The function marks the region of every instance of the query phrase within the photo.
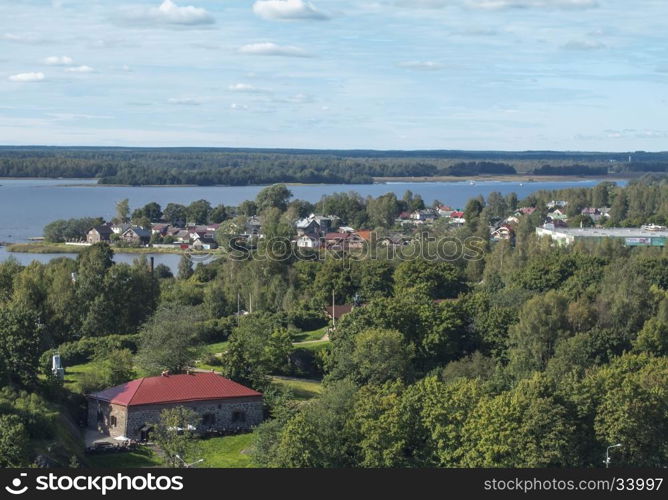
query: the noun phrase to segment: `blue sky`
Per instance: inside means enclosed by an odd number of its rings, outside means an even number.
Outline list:
[[[0,144],[96,145],[109,146],[199,146],[410,149],[668,150],[668,2],[662,0],[334,0],[0,0]]]

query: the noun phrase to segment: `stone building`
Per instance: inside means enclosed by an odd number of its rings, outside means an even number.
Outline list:
[[[209,430],[228,431],[250,429],[262,422],[263,414],[262,394],[214,373],[193,373],[140,378],[87,396],[88,406],[88,426],[112,437],[124,437],[140,440],[148,439],[153,426],[159,421],[161,410],[182,406],[193,410],[202,418],[195,431],[202,432]]]

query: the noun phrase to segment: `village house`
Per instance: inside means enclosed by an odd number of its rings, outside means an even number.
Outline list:
[[[465,224],[464,212],[460,211],[453,211],[450,215],[450,224],[461,226]]]
[[[303,234],[296,239],[296,244],[298,248],[316,249],[320,247],[320,239],[316,237],[309,234]]]
[[[194,431],[203,432],[210,430],[227,431],[248,430],[260,424],[263,418],[263,395],[258,392],[211,372],[145,377],[94,393],[87,396],[88,409],[87,420],[88,427],[115,438],[120,437],[139,440],[147,440],[153,428],[159,421],[161,410],[182,406],[193,410],[201,420]]]
[[[510,240],[514,237],[514,230],[510,225],[506,224],[502,224],[498,227],[492,229],[490,236],[493,241]]]
[[[436,210],[438,215],[441,217],[450,217],[451,213],[454,212],[452,208],[446,205],[439,205]]]
[[[121,239],[126,242],[134,244],[149,244],[151,236],[151,231],[142,227],[138,226],[132,226],[127,229],[121,235]]]
[[[113,233],[111,227],[106,224],[102,224],[104,225],[97,226],[89,230],[87,234],[87,242],[91,244],[99,243],[104,242],[109,242]]]
[[[329,216],[323,216],[311,214],[308,217],[298,220],[295,224],[298,236],[307,235],[318,237],[329,232],[334,228],[337,217]]]

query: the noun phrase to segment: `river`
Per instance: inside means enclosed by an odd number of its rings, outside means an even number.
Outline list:
[[[43,227],[52,220],[92,216],[99,216],[109,220],[114,214],[116,202],[125,198],[129,199],[132,210],[153,201],[158,203],[164,208],[169,202],[185,204],[201,199],[207,200],[212,204],[239,205],[243,200],[253,199],[264,186],[166,186],[162,187],[148,186],[137,187],[96,185],[96,181],[88,179],[10,179],[0,178],[0,242],[24,242],[33,237],[41,236]],[[365,197],[394,192],[400,198],[407,189],[422,196],[428,205],[436,199],[455,208],[463,208],[468,199],[481,195],[486,196],[495,190],[505,195],[514,191],[521,199],[536,191],[594,186],[602,180],[587,180],[536,182],[476,181],[472,184],[467,180],[458,182],[397,182],[362,185],[295,185],[289,187],[295,198],[316,202],[325,195],[340,192],[354,191]],[[45,262],[55,257],[70,256],[70,254],[15,254],[14,255],[21,263],[28,263],[34,260]],[[156,263],[164,263],[175,269],[180,256],[156,254]],[[135,256],[118,254],[115,259],[120,262],[131,262]],[[10,254],[0,246],[0,261],[6,259]]]

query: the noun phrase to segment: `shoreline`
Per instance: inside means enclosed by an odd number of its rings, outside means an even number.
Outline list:
[[[49,254],[77,254],[89,247],[82,245],[67,245],[63,243],[43,243],[12,243],[5,246],[6,251],[10,253]],[[207,255],[217,252],[213,251],[192,250],[186,251],[180,249],[155,248],[151,247],[115,247],[111,247],[115,254],[167,254],[182,255],[187,253],[195,255]]]
[[[382,184],[391,182],[394,183],[406,182],[404,183],[453,182],[467,183],[472,182],[519,182],[523,183],[546,182],[557,182],[608,181],[612,182],[619,181],[626,181],[632,178],[631,176],[627,177],[619,176],[612,177],[602,176],[582,176],[570,175],[540,176],[521,174],[515,175],[485,175],[464,177],[462,176],[442,176],[424,177],[420,176],[408,177],[374,177],[374,183]]]
[[[231,185],[219,184],[208,185],[186,184],[144,184],[140,185],[118,184],[98,184],[95,178],[61,178],[39,177],[0,177],[0,185],[3,180],[59,180],[64,182],[57,187],[94,187],[153,188],[203,188],[220,187],[235,188],[265,187],[277,184],[283,184],[287,186],[328,186],[335,185],[358,186],[393,183],[464,182],[484,182],[488,181],[497,182],[519,182],[523,183],[538,182],[575,182],[593,180],[608,181],[612,182],[628,180],[637,177],[632,175],[626,176],[619,175],[610,177],[604,176],[558,175],[552,176],[540,175],[518,174],[510,175],[446,176],[409,176],[373,177],[371,183],[360,184],[332,183],[313,183],[281,182],[270,184]],[[86,183],[74,183],[70,181],[91,181]]]

